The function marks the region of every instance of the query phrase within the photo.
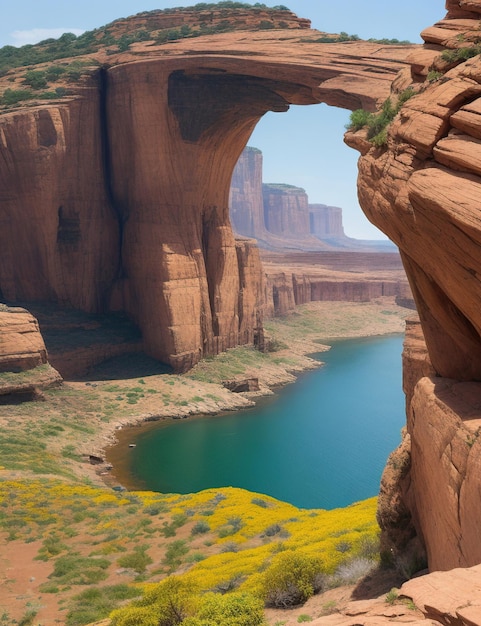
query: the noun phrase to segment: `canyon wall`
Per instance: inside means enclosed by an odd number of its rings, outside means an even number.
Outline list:
[[[262,151],[248,145],[241,154],[233,172],[229,197],[230,215],[234,231],[241,235],[256,238],[261,246],[267,248],[294,248],[314,250],[328,250],[336,247],[355,248],[360,246],[361,242],[345,237],[342,221],[342,209],[321,204],[309,204],[307,195],[304,189],[287,184],[262,183],[262,172],[263,160]]]
[[[104,48],[80,58],[92,66],[66,96],[49,102],[32,97],[27,106],[4,107],[0,116],[0,247],[0,293],[3,300],[33,302],[42,300],[91,312],[124,311],[140,326],[145,352],[183,372],[205,355],[213,354],[245,341],[261,341],[263,287],[251,244],[236,244],[229,220],[228,197],[233,169],[257,121],[268,111],[285,112],[291,104],[327,103],[348,108],[366,106],[373,109],[377,101],[385,97],[410,48],[353,41],[351,45],[314,43],[321,33],[309,30],[307,21],[280,10],[287,23],[273,23],[279,30],[262,30],[262,15],[254,10],[255,32],[234,9],[213,14],[210,25],[220,27],[223,19],[241,30],[159,43],[158,36],[130,45],[123,52]],[[157,11],[114,23],[119,33],[140,20],[147,31],[150,19],[158,20]],[[1,90],[22,85],[22,69],[0,78]],[[201,13],[188,10],[175,18],[195,24]],[[285,41],[286,27],[290,36],[296,28],[296,38]],[[247,289],[249,276],[258,277]]]
[[[367,302],[383,296],[394,297],[403,306],[414,308],[411,291],[399,255],[395,253],[364,253],[352,252],[346,253],[312,252],[302,255],[298,253],[284,254],[279,252],[274,254],[263,253],[263,262],[266,274],[266,303],[265,312],[268,317],[281,316],[293,311],[296,306],[310,302],[325,301]]]
[[[231,222],[234,229],[240,235],[262,239],[267,236],[264,219],[262,185],[262,165],[263,161],[262,152],[256,148],[247,146],[240,155],[233,172],[230,189],[229,205]]]
[[[310,232],[321,239],[335,239],[345,237],[342,218],[342,208],[320,204],[309,204]]]
[[[422,32],[426,45],[410,56],[411,69],[402,71],[394,82],[391,98],[394,103],[410,87],[412,97],[406,101],[388,129],[385,145],[372,146],[364,129],[348,134],[345,141],[361,151],[358,186],[360,202],[369,219],[388,235],[399,247],[417,306],[422,332],[409,329],[404,356],[404,383],[407,401],[407,426],[402,446],[390,459],[383,478],[379,515],[386,547],[397,559],[412,548],[415,535],[425,550],[429,567],[433,570],[475,565],[481,561],[479,537],[481,448],[479,437],[481,430],[481,281],[481,222],[479,208],[481,189],[480,149],[481,129],[481,63],[479,41],[480,1],[448,0],[446,18]]]
[[[263,184],[262,190],[263,196],[264,217],[266,226],[269,231],[273,233],[287,238],[293,234],[302,238],[310,234],[308,199],[305,190],[294,186],[283,184]]]

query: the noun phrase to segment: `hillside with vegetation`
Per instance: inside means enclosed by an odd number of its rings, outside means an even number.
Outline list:
[[[3,567],[11,573],[0,589],[0,624],[52,624],[58,619],[69,626],[81,626],[105,617],[116,608],[113,624],[157,624],[168,602],[175,602],[177,618],[162,624],[226,625],[225,617],[231,609],[246,616],[245,625],[264,624],[264,607],[301,606],[311,595],[352,583],[379,564],[379,548],[375,498],[336,511],[304,510],[264,495],[231,488],[212,489],[189,495],[167,494],[123,489],[99,448],[112,442],[112,433],[117,432],[127,446],[129,435],[126,425],[148,419],[216,412],[249,404],[249,398],[226,390],[221,381],[244,376],[259,375],[261,384],[293,380],[292,371],[314,366],[304,353],[320,350],[320,338],[400,330],[406,310],[385,301],[377,303],[315,303],[298,308],[296,315],[267,322],[271,348],[266,354],[249,347],[240,347],[199,363],[188,375],[169,374],[115,370],[115,362],[84,379],[41,392],[41,397],[14,404],[1,403],[0,531]],[[3,373],[1,380],[14,374]]]
[[[187,38],[194,38],[245,29],[250,30],[266,30],[298,27],[297,20],[285,5],[269,7],[262,3],[250,4],[226,0],[218,3],[199,3],[193,6],[172,8],[139,13],[131,17],[118,19],[111,23],[79,35],[67,32],[57,39],[50,38],[35,44],[28,44],[18,47],[8,45],[0,48],[0,80],[0,104],[5,108],[32,100],[53,100],[73,94],[78,86],[103,64],[109,64],[109,57],[131,51],[134,44],[141,43],[150,48],[155,48],[163,44]]]

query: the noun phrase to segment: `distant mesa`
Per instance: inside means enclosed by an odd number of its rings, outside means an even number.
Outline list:
[[[255,147],[247,146],[242,153],[233,172],[230,193],[230,216],[234,230],[237,234],[257,239],[260,246],[267,249],[296,249],[313,251],[334,250],[394,251],[395,247],[390,241],[363,241],[346,236],[343,226],[342,208],[323,204],[310,204],[306,191],[302,188],[284,183],[263,183],[262,179],[263,157],[262,152]]]

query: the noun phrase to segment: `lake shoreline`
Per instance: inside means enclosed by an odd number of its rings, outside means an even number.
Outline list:
[[[130,455],[132,451],[129,446],[141,430],[161,428],[160,421],[167,425],[174,419],[201,419],[208,416],[220,416],[255,406],[259,399],[274,395],[276,390],[296,381],[299,375],[306,371],[322,367],[322,361],[313,359],[308,355],[330,350],[329,342],[343,339],[382,336],[404,332],[404,319],[412,314],[412,311],[399,307],[390,301],[391,309],[384,309],[383,314],[389,310],[392,315],[387,326],[382,318],[377,323],[374,315],[370,323],[357,330],[354,326],[335,336],[325,337],[315,333],[310,338],[305,335],[301,338],[292,339],[283,332],[282,343],[287,346],[279,351],[282,359],[287,354],[295,354],[298,360],[291,369],[273,372],[268,365],[261,370],[255,370],[260,384],[260,392],[228,393],[223,402],[218,402],[214,408],[199,402],[168,410],[164,407],[155,414],[133,415],[129,419],[123,418],[117,422],[111,422],[108,429],[102,433],[97,442],[99,456],[103,456],[112,469],[104,471],[97,471],[97,475],[108,487],[119,486],[128,489],[139,489],[139,483],[134,481],[129,470]],[[346,315],[361,303],[312,303],[306,306],[311,310],[322,309],[337,309],[336,305],[342,304]],[[391,299],[384,298],[379,300],[384,308]],[[283,322],[274,322],[275,326],[281,326]],[[250,373],[247,368],[246,375]]]
[[[323,367],[301,374],[294,385],[284,386],[273,396],[263,399],[253,408],[221,415],[143,426],[127,434],[128,438],[115,448],[121,463],[111,456],[118,477],[127,479],[125,486],[130,489],[182,494],[231,486],[266,495],[304,509],[335,509],[378,495],[382,471],[389,455],[400,443],[399,434],[404,423],[404,398],[400,389],[402,334],[374,336],[334,341],[331,350],[313,356],[326,362]]]

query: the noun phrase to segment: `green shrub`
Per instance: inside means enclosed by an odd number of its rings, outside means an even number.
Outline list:
[[[199,520],[193,527],[190,534],[195,535],[200,534],[204,534],[210,531],[210,527],[208,523],[202,520]]]
[[[372,114],[367,111],[363,109],[357,109],[350,114],[350,119],[349,124],[345,127],[349,130],[356,131],[361,129],[367,125]]]
[[[322,563],[319,559],[289,550],[278,554],[264,573],[263,582],[264,599],[266,606],[284,608],[301,604],[321,589],[323,580],[322,571]]]
[[[69,609],[66,620],[66,626],[81,626],[85,624],[92,623],[107,617],[122,601],[138,597],[141,593],[140,589],[124,584],[118,584],[118,585],[90,588],[75,596],[69,604]]]
[[[467,47],[463,47],[452,50],[444,50],[441,55],[441,58],[448,63],[458,63],[463,62],[473,57],[478,56],[481,52],[481,46],[477,45],[475,46]]]
[[[36,96],[29,90],[23,89],[17,90],[13,90],[8,87],[3,94],[0,99],[0,104],[5,105],[12,105],[17,103],[21,101],[28,100],[33,98]]]
[[[55,81],[59,79],[67,70],[65,66],[59,65],[53,65],[49,67],[48,67],[46,71],[45,72],[45,76],[48,82],[49,81]]]
[[[430,71],[429,71],[426,78],[429,83],[433,83],[438,81],[443,77],[443,73],[438,71],[432,70]]]
[[[254,497],[253,499],[252,497],[251,503],[263,508],[269,508],[269,503],[265,500],[260,498]]]
[[[282,526],[276,523],[276,524],[271,525],[265,529],[261,535],[261,536],[265,536],[270,537],[277,535],[282,532]]]
[[[409,87],[399,94],[396,105],[393,105],[391,98],[386,99],[383,104],[380,111],[376,114],[372,114],[362,109],[357,110],[352,113],[350,117],[350,121],[346,128],[355,131],[367,126],[367,137],[375,146],[380,147],[386,144],[387,140],[387,128],[397,114],[404,103],[416,94],[413,88]]]
[[[44,71],[29,70],[25,73],[23,83],[28,85],[34,89],[43,89],[47,87],[47,82],[46,75]]]
[[[374,146],[379,147],[386,145],[387,141],[387,128],[383,128],[380,132],[378,132],[375,136],[371,138],[371,142]]]
[[[224,538],[228,536],[233,535],[240,531],[244,525],[243,520],[239,517],[233,517],[228,520],[227,524],[220,528],[218,532],[219,538]]]
[[[263,606],[261,601],[250,594],[235,592],[227,595],[222,595],[211,593],[205,594],[202,599],[201,604],[196,616],[186,619],[182,623],[183,626],[261,626],[265,624]]]
[[[187,582],[176,576],[170,576],[154,588],[146,593],[142,599],[135,601],[131,606],[114,611],[111,615],[112,626],[175,626],[182,623],[187,617],[195,615],[196,601],[194,597],[196,590]]]
[[[169,566],[170,570],[172,571],[179,567],[182,562],[182,557],[189,552],[189,548],[186,544],[186,540],[174,540],[168,547],[164,558],[163,563]]]
[[[83,557],[77,554],[70,554],[58,558],[55,562],[53,573],[48,577],[58,579],[58,582],[64,584],[90,584],[97,583],[108,577],[105,571],[110,566],[110,560],[99,558]]]
[[[137,547],[131,552],[121,556],[116,562],[122,567],[123,567],[135,570],[139,575],[146,571],[147,566],[153,562],[152,558],[147,553],[147,546],[140,546],[142,547]]]
[[[18,626],[32,626],[34,622],[34,620],[37,614],[37,611],[33,609],[29,609],[19,621],[17,622]]]

